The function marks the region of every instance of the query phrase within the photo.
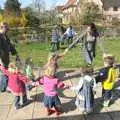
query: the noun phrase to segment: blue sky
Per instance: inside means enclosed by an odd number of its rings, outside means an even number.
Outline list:
[[[64,4],[66,0],[44,0],[46,4],[47,9],[48,8],[51,8],[52,5],[57,4],[55,5]],[[24,7],[32,3],[34,1],[32,0],[19,0],[19,1],[22,5],[22,7]],[[3,7],[6,0],[0,0],[0,6]]]

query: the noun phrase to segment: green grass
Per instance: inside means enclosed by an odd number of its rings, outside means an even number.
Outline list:
[[[47,62],[48,54],[49,54],[50,44],[48,43],[33,43],[29,44],[19,44],[17,47],[18,52],[20,56],[23,60],[27,58],[30,54],[32,54],[33,62],[41,67]],[[84,64],[84,61],[82,55],[80,51],[80,45],[77,45],[67,53],[60,61],[60,67],[63,68],[77,68]],[[120,48],[120,39],[106,39],[103,43],[105,50],[105,52],[110,53],[111,53],[116,56],[117,63],[118,62],[120,62],[120,56],[119,58]],[[102,54],[98,46],[97,44],[97,46],[96,58],[94,62],[95,63],[93,63],[96,67],[101,66],[103,65],[102,56]],[[63,48],[68,47],[66,46],[62,46],[60,52],[60,53],[65,50]]]

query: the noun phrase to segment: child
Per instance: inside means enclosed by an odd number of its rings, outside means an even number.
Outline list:
[[[49,66],[53,66],[55,69],[55,73],[57,71],[58,67],[58,60],[65,55],[63,54],[65,53],[59,54],[55,52],[54,53],[50,53],[49,58],[48,56],[48,61],[44,68],[48,67]]]
[[[75,33],[72,26],[69,26],[65,32],[64,35],[67,35],[68,39],[67,40],[68,44],[71,44],[73,41],[73,36],[78,34],[76,32]]]
[[[26,59],[25,66],[25,74],[29,80],[30,80],[34,81],[34,77],[32,65],[32,58],[30,57]],[[28,86],[26,86],[28,90],[31,90],[32,89],[32,85],[28,84],[26,85]]]
[[[71,87],[71,89],[76,91],[77,95],[76,101],[75,103],[78,108],[83,112],[90,113],[93,111],[94,103],[94,93],[93,88],[95,87],[96,83],[95,79],[92,75],[93,71],[93,68],[89,67],[83,67],[81,70],[82,73],[81,74],[80,81],[79,79],[79,84],[77,86],[73,87]]]
[[[52,111],[53,106],[54,108],[57,116],[58,115],[61,113],[60,108],[60,104],[61,104],[58,96],[57,89],[58,88],[65,88],[65,84],[57,79],[54,75],[55,74],[55,70],[54,67],[49,66],[45,69],[44,74],[44,76],[38,81],[32,84],[35,85],[43,85],[44,93],[44,104],[47,115],[48,115],[52,114],[53,110]]]
[[[57,26],[54,26],[54,27],[52,31],[52,36],[51,47],[51,51],[54,52],[57,50],[59,50],[59,35]]]
[[[99,82],[100,80],[102,83],[102,94],[104,98],[104,102],[103,105],[104,107],[108,107],[110,103],[112,96],[112,92],[114,85],[117,75],[116,72],[117,72],[115,67],[114,64],[114,56],[112,55],[105,55],[104,58],[104,64],[105,68],[101,69],[97,78]]]
[[[14,96],[15,94],[15,98],[14,103],[16,109],[22,108],[20,107],[24,106],[28,104],[26,91],[25,84],[26,83],[28,82],[28,79],[20,72],[18,68],[14,63],[10,63],[9,66],[8,70],[7,70],[3,67],[1,67],[1,71],[2,70],[4,74],[8,76],[8,88],[7,86],[8,91],[10,91]],[[22,96],[23,104],[22,106],[20,104],[20,96]]]

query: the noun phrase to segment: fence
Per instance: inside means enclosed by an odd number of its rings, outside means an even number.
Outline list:
[[[34,27],[29,28],[31,27],[21,28],[14,28],[9,31],[9,35],[11,39],[15,42],[47,42],[51,40],[51,33],[53,26],[48,26],[44,27],[36,27],[32,28]],[[101,34],[102,35],[104,35],[106,37],[119,37],[120,35],[120,27],[117,28],[113,27],[99,27],[98,30]],[[81,27],[75,27],[75,31],[79,32],[80,33],[87,27],[83,26]]]
[[[18,28],[14,28],[10,29],[9,33],[8,33],[12,41],[17,42],[47,42],[49,39],[50,41],[52,28],[51,26],[49,27],[35,27],[37,28],[33,27]]]

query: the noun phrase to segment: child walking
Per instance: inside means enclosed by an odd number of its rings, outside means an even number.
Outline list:
[[[51,51],[54,52],[58,50],[59,50],[59,34],[57,26],[54,26],[53,30],[52,31],[52,36],[51,47]]]
[[[117,75],[117,71],[115,66],[114,65],[114,60],[115,62],[114,57],[113,55],[105,55],[104,58],[104,64],[105,68],[101,69],[99,72],[99,74],[97,78],[97,81],[101,81],[102,83],[102,95],[104,100],[103,105],[104,107],[108,107],[112,98],[112,93],[115,82]]]
[[[28,104],[27,96],[26,91],[25,83],[29,82],[28,81],[28,79],[20,72],[18,67],[13,63],[10,63],[9,66],[8,70],[1,66],[0,68],[4,74],[8,76],[8,85],[7,90],[11,92],[15,97],[14,102],[15,108],[18,109]],[[24,104],[20,105],[20,96],[22,96],[22,99],[23,103]]]
[[[32,58],[30,57],[26,59],[25,64],[25,70],[24,71],[27,78],[33,82],[34,82],[34,78],[35,80],[34,76],[33,71]],[[28,90],[30,90],[34,87],[30,84],[27,84],[26,86]]]
[[[95,79],[92,74],[93,72],[93,68],[91,67],[86,67],[88,66],[84,67],[81,69],[81,76],[79,82],[79,84],[77,86],[73,87],[70,88],[75,91],[77,95],[76,101],[75,103],[76,105],[80,110],[81,111],[84,113],[84,112],[87,113],[91,113],[93,111],[94,103],[94,89],[96,85],[96,83]]]
[[[64,88],[68,86],[65,86],[65,84],[57,79],[54,74],[55,74],[55,68],[51,66],[49,66],[45,69],[44,74],[44,76],[38,81],[32,84],[35,85],[43,85],[44,93],[44,102],[45,110],[47,114],[47,115],[51,115],[53,112],[52,108],[54,108],[56,113],[56,115],[57,115],[61,114],[60,107],[61,104],[58,96],[57,89],[60,88]]]

